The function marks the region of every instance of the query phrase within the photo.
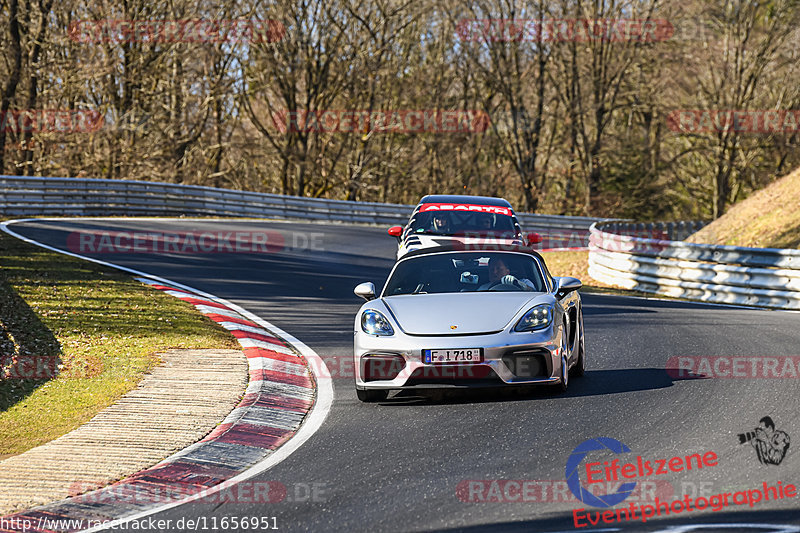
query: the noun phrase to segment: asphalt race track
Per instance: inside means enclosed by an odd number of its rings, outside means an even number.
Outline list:
[[[654,493],[667,501],[761,488],[763,484],[800,484],[800,460],[795,443],[779,465],[760,464],[753,446],[739,443],[738,434],[753,430],[766,414],[793,439],[800,439],[800,381],[790,378],[678,379],[665,370],[671,357],[757,357],[800,356],[800,314],[591,294],[584,294],[587,356],[587,376],[572,380],[567,395],[546,391],[451,391],[443,395],[403,393],[380,404],[363,404],[356,399],[351,374],[353,319],[362,301],[351,292],[360,281],[374,281],[380,288],[393,263],[395,241],[381,228],[277,222],[168,219],[40,220],[11,226],[17,232],[44,243],[174,280],[216,295],[241,306],[296,336],[324,358],[334,375],[334,407],[320,430],[293,455],[252,482],[277,481],[287,487],[287,497],[279,503],[191,503],[153,515],[153,519],[205,518],[207,525],[224,517],[273,517],[282,531],[573,531],[573,510],[603,511],[575,501],[564,489],[565,464],[573,449],[586,440],[607,436],[630,446],[631,453],[595,457],[635,463],[637,455],[651,461],[714,451],[719,458],[716,466],[651,476],[640,499]],[[75,249],[76,238],[67,235],[78,230],[175,233],[190,232],[263,232],[275,246],[269,253],[207,253],[146,252],[97,253]],[[660,531],[683,524],[752,524],[745,527],[677,529],[671,531],[800,531],[800,527],[779,529],[755,528],[760,524],[800,524],[800,496],[795,498],[726,507],[718,512],[692,511],[649,520],[587,525],[581,531]]]

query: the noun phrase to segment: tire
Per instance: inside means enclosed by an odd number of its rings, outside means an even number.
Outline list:
[[[570,371],[572,377],[582,377],[585,373],[585,345],[582,314],[579,320],[579,328],[578,336],[579,334],[578,349],[579,352],[578,359],[575,366]]]
[[[561,359],[561,376],[560,382],[556,384],[556,390],[560,393],[565,393],[568,388],[570,372],[569,367],[569,361],[568,354],[569,344],[566,332],[562,334]]]
[[[558,393],[563,393],[567,392],[569,382],[570,370],[565,370],[568,366],[568,361],[566,355],[562,355],[561,359],[562,369],[561,381],[556,385]]]
[[[356,389],[356,393],[358,398],[361,402],[368,403],[376,402],[386,400],[388,396],[389,392],[388,390],[360,389]]]

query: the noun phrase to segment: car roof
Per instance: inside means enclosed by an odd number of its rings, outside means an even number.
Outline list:
[[[491,206],[499,206],[513,209],[510,203],[503,198],[478,196],[458,195],[427,195],[421,199],[420,204],[441,203],[450,203],[467,204]]]
[[[399,261],[402,261],[408,258],[449,252],[474,252],[478,253],[489,252],[494,253],[501,252],[520,253],[532,256],[539,259],[544,262],[543,257],[536,251],[529,247],[496,243],[477,244],[473,245],[460,243],[455,244],[447,244],[423,248],[411,251],[404,255]],[[470,249],[470,246],[475,246],[475,249]]]

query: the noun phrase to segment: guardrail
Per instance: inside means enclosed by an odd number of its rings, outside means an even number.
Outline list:
[[[0,214],[10,216],[217,216],[292,219],[377,224],[406,224],[414,206],[410,205],[318,199],[222,189],[200,186],[124,180],[0,176]],[[588,246],[589,226],[600,218],[575,217],[521,213],[517,215],[525,230],[543,232],[552,240],[575,246]]]
[[[545,238],[544,248],[590,248],[589,274],[600,281],[640,291],[717,302],[781,308],[800,309],[800,251],[701,245],[679,242],[702,227],[702,223],[688,222],[640,224],[604,219],[518,213],[518,218],[526,231],[539,231]],[[411,205],[317,199],[221,189],[199,186],[123,180],[0,176],[0,215],[11,216],[217,216],[291,219],[378,224],[404,224],[413,209]]]
[[[0,176],[0,214],[16,216],[42,215],[61,216],[210,216],[259,217],[370,223],[381,224],[397,222],[410,214],[410,209],[400,205],[315,199],[231,190],[199,186],[124,180]]]
[[[589,274],[596,280],[626,288],[645,292],[712,302],[789,309],[800,309],[800,250],[764,249],[687,243],[671,240],[700,227],[696,226],[690,228],[684,223],[681,234],[674,223],[670,235],[665,225],[645,225],[603,221],[591,225],[589,248]]]

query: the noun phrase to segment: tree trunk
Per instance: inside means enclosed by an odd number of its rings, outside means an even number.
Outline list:
[[[18,18],[18,0],[9,0],[9,28],[10,40],[9,47],[11,68],[9,74],[0,103],[0,144],[0,173],[3,173],[5,168],[5,155],[7,120],[7,115],[11,106],[12,101],[15,97],[20,78],[22,62],[22,55],[20,29]]]
[[[39,5],[41,20],[33,46],[30,52],[28,65],[30,70],[29,85],[29,90],[26,108],[32,110],[36,108],[38,95],[38,64],[42,49],[42,45],[48,25],[48,17],[54,0],[46,0],[43,2],[40,0]],[[27,130],[24,134],[23,144],[25,148],[23,156],[24,163],[19,168],[19,175],[25,175],[29,176],[33,175],[33,149],[31,145],[33,134],[32,130]]]

